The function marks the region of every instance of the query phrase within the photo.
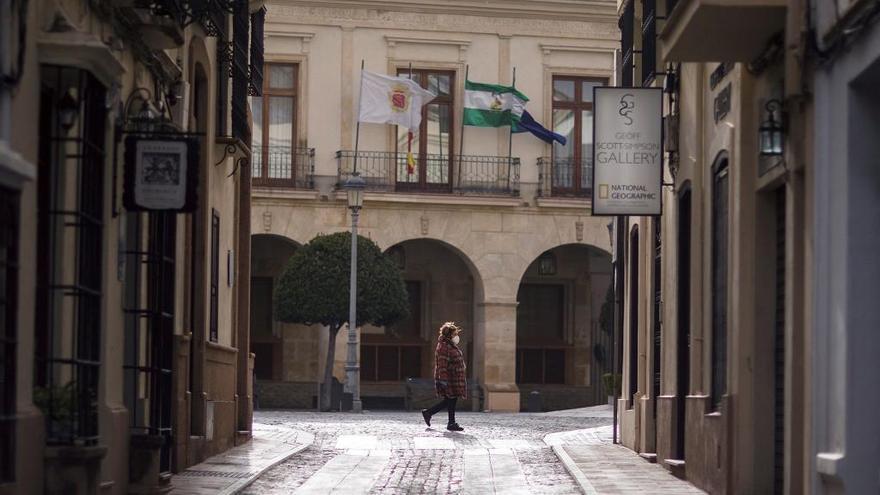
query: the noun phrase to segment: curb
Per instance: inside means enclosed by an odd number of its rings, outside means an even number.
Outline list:
[[[239,493],[250,485],[265,472],[306,449],[314,443],[314,435],[303,432],[300,433],[308,435],[306,443],[299,444],[291,450],[272,459],[267,464],[257,471],[253,472],[250,476],[239,480],[217,492],[220,495],[234,495]]]
[[[563,445],[553,445],[552,448],[554,452],[565,468],[578,484],[586,495],[599,495],[595,488],[577,466],[574,461],[564,449]]]

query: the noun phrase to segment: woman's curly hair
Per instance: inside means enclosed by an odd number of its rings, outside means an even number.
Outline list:
[[[440,327],[439,332],[439,336],[448,338],[458,332],[462,331],[461,327],[457,326],[455,322],[446,322]]]

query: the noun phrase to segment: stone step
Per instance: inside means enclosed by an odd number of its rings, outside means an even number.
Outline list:
[[[686,479],[685,462],[684,460],[676,459],[665,459],[664,463],[673,475],[681,479]]]

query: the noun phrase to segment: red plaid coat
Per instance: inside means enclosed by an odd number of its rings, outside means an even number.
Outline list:
[[[462,351],[450,339],[441,337],[438,341],[435,353],[435,366],[434,370],[435,388],[438,397],[454,397],[465,398],[467,394],[466,375],[466,367]],[[443,388],[441,382],[445,382],[447,386]]]

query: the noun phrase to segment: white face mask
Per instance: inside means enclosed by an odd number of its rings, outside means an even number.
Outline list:
[[[457,335],[456,335],[452,338],[452,342],[456,345],[458,345],[460,341],[460,337]]]

